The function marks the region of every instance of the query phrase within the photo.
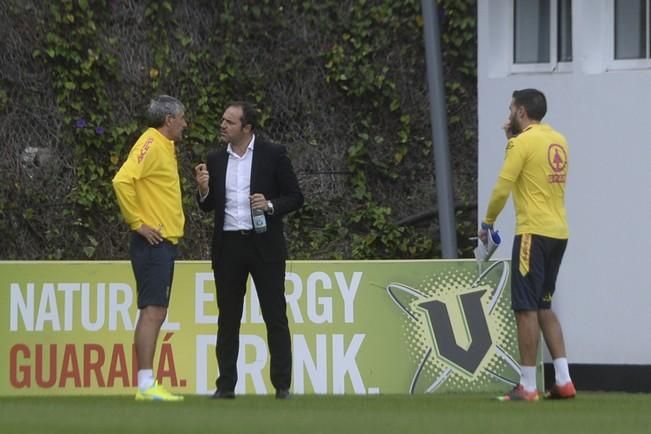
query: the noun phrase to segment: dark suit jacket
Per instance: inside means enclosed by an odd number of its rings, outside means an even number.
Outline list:
[[[279,261],[287,259],[287,251],[283,228],[283,215],[298,209],[302,206],[304,198],[299,186],[298,181],[284,146],[268,142],[256,136],[254,145],[250,185],[250,194],[261,193],[273,203],[274,215],[267,214],[267,231],[261,234],[252,233],[257,248],[265,261]],[[213,266],[218,262],[221,252],[225,202],[225,186],[226,172],[229,156],[225,148],[220,150],[209,153],[207,159],[207,168],[209,172],[209,194],[202,203],[197,194],[197,200],[201,209],[207,212],[214,210],[214,227],[212,241],[212,258]]]

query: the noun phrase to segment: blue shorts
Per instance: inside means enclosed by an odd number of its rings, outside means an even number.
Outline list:
[[[177,253],[177,247],[168,241],[164,241],[156,245],[150,245],[148,241],[134,231],[131,236],[130,249],[131,263],[137,285],[138,309],[151,305],[168,307],[171,291],[174,269],[174,263]]]
[[[551,308],[552,298],[556,288],[556,281],[562,259],[567,243],[567,239],[558,239],[532,234],[521,234],[514,238],[511,267],[511,299],[512,309],[516,311],[547,309]]]

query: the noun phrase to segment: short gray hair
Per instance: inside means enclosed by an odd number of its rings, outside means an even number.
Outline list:
[[[148,126],[154,128],[159,128],[163,126],[168,115],[175,116],[185,112],[185,106],[177,99],[167,95],[160,95],[153,98],[150,103],[147,113],[147,118]]]

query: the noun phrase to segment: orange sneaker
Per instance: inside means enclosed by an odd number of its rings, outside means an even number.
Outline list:
[[[539,394],[537,390],[531,392],[527,392],[521,384],[517,384],[510,392],[505,395],[496,398],[500,401],[537,401],[539,398]]]
[[[571,380],[563,385],[556,384],[549,390],[545,394],[545,399],[573,399],[576,395],[576,390],[574,385]]]

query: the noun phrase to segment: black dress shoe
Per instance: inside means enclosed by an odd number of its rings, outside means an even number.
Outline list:
[[[234,399],[235,395],[233,391],[221,390],[216,390],[212,396],[211,398],[214,399]]]
[[[290,393],[288,389],[277,389],[275,395],[276,399],[290,399]]]

